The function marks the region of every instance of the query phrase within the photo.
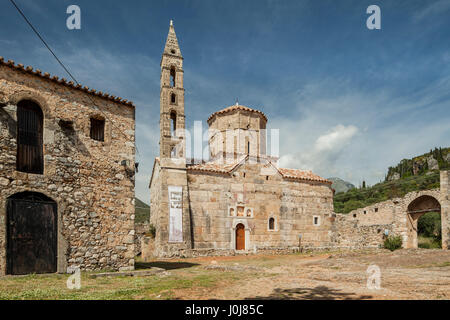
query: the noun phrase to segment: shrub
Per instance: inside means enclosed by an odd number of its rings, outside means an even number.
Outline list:
[[[441,217],[439,212],[429,212],[420,217],[418,221],[418,234],[422,235],[425,237],[433,238],[438,241],[441,239]]]
[[[390,236],[386,238],[384,242],[384,247],[385,249],[389,249],[390,251],[394,251],[402,247],[402,240],[401,236]]]

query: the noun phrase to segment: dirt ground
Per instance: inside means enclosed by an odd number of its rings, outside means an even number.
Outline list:
[[[190,259],[176,259],[145,262],[137,260],[136,269],[160,268],[156,274],[145,276],[138,272],[133,277],[116,274],[106,277],[96,277],[94,272],[82,272],[80,289],[70,289],[67,285],[70,275],[64,274],[53,274],[0,277],[0,300],[44,299],[93,300],[160,300],[183,299],[205,300],[212,299],[394,299],[450,299],[450,250],[417,249],[395,251],[379,250],[351,252],[299,253],[287,255],[240,255],[228,257],[213,257]],[[367,288],[367,280],[370,275],[366,272],[370,265],[377,265],[381,273],[379,290]]]
[[[450,250],[404,249],[393,252],[385,250],[307,254],[268,256],[250,256],[214,257],[179,260],[207,270],[214,270],[235,275],[235,280],[230,277],[214,286],[176,290],[171,297],[175,299],[384,299],[450,299]],[[370,275],[367,270],[370,265],[377,265],[381,270],[380,289],[367,289],[367,280]],[[182,268],[171,272],[183,272]]]

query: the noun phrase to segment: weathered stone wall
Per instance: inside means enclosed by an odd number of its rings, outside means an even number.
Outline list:
[[[392,224],[371,224],[373,225],[361,224],[357,219],[352,219],[347,215],[337,213],[335,223],[333,227],[333,236],[332,236],[334,244],[332,247],[339,248],[347,248],[351,249],[366,248],[379,248],[382,244],[385,238],[385,231],[388,230],[389,234],[392,233]]]
[[[141,243],[143,238],[148,235],[149,231],[149,221],[145,221],[144,223],[135,224],[135,236],[134,240],[135,248],[135,256],[136,256],[142,253]]]
[[[88,93],[58,83],[42,77],[15,70],[6,66],[0,66],[0,97],[4,104],[0,110],[0,274],[4,274],[6,266],[6,202],[8,197],[16,193],[27,191],[39,192],[53,199],[58,205],[58,272],[66,272],[68,267],[80,267],[84,270],[105,269],[134,269],[134,197],[135,111],[133,107],[92,95],[88,97]],[[44,116],[44,174],[40,175],[23,173],[16,171],[16,107],[18,102],[25,99],[35,101],[42,109]],[[105,141],[101,142],[90,139],[90,117],[103,117],[107,114],[105,128]],[[73,129],[66,129],[59,124],[60,119],[73,121]],[[120,162],[128,159],[129,166],[125,168]],[[95,102],[96,106],[92,105],[91,99]]]
[[[441,171],[440,180],[440,191],[441,195],[440,200],[441,207],[442,227],[442,249],[450,249],[450,171]]]
[[[402,198],[397,198],[382,202],[363,208],[352,211],[347,214],[337,214],[335,224],[333,228],[333,241],[336,247],[377,247],[383,244],[384,236],[384,231],[388,230],[390,235],[401,235],[404,248],[410,248],[417,247],[417,221],[418,217],[408,213],[408,206],[415,200],[425,196],[429,196],[434,198],[441,204],[441,214],[443,225],[443,248],[447,248],[446,243],[448,243],[448,223],[449,219],[448,206],[448,191],[445,190],[446,186],[446,180],[448,186],[448,172],[443,171],[441,174],[441,189],[418,191],[409,193]],[[445,234],[447,229],[447,237]]]
[[[161,189],[160,170],[160,166],[159,159],[155,159],[152,176],[149,187],[150,189],[150,224],[154,226],[156,230],[156,234],[160,232],[160,226],[158,222],[160,209],[161,199]]]
[[[185,163],[179,163],[175,162],[170,159],[161,159],[159,169],[159,182],[154,184],[152,179],[152,186],[151,191],[156,193],[155,197],[159,198],[159,202],[155,207],[152,203],[151,218],[151,223],[156,227],[155,248],[155,256],[166,257],[175,256],[179,251],[190,249],[192,245],[192,236],[190,212],[188,205],[184,205],[189,203],[189,190],[187,180],[186,166]],[[182,209],[182,242],[169,242],[169,229],[170,225],[169,218],[169,195],[168,186],[178,186],[182,187],[182,201],[183,205]],[[153,211],[154,209],[158,211]]]
[[[299,246],[299,233],[302,237],[302,247],[316,247],[329,246],[333,207],[332,198],[332,191],[329,185],[311,182],[291,181],[284,179],[278,174],[269,176],[261,175],[261,164],[252,164],[246,163],[232,173],[232,177],[220,174],[188,172],[189,194],[189,201],[192,223],[194,249],[208,249],[235,250],[235,228],[240,222],[245,226],[246,236],[246,250],[251,251],[255,249]],[[245,213],[250,209],[250,217],[232,215],[229,210],[243,205]],[[269,230],[269,220],[272,216],[275,220],[275,230]],[[318,227],[313,224],[314,215],[320,220]]]
[[[210,138],[209,136],[210,155],[211,159],[221,157],[225,155],[233,157],[236,154],[246,154],[250,153],[253,156],[266,155],[266,146],[265,131],[267,120],[263,114],[248,111],[242,106],[236,106],[235,110],[214,115],[208,120]],[[247,143],[250,143],[250,152],[249,152]]]
[[[142,261],[147,262],[152,260],[156,257],[154,255],[155,247],[154,238],[148,236],[144,236],[140,238],[141,257]]]

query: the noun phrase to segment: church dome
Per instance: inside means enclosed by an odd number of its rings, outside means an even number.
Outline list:
[[[230,106],[221,110],[218,111],[211,114],[207,121],[209,125],[211,122],[216,116],[223,115],[231,113],[235,111],[243,111],[257,114],[266,122],[267,122],[267,118],[265,114],[261,111],[244,106],[236,104],[237,105]]]

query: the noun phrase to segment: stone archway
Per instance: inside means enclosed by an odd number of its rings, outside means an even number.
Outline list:
[[[407,210],[407,242],[405,245],[406,248],[418,248],[418,221],[420,217],[426,213],[431,212],[439,212],[441,215],[441,222],[442,220],[441,205],[439,201],[434,197],[429,195],[422,195],[415,199],[408,205]]]

